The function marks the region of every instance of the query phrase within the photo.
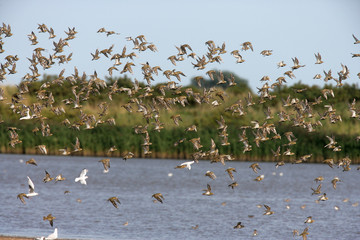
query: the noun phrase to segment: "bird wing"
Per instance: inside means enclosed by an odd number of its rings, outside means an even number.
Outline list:
[[[266,209],[266,211],[270,211],[271,209],[269,206],[264,204],[264,206]]]
[[[81,171],[80,175],[80,179],[81,178],[85,177],[88,171],[89,170],[85,168]],[[85,181],[85,183],[86,183],[86,182]]]
[[[29,189],[29,193],[35,192],[34,191],[34,185],[31,179],[29,179],[31,178],[27,176],[28,180]]]
[[[87,185],[86,180],[84,179],[80,179],[80,183],[86,185]]]
[[[356,35],[352,34],[353,37],[356,42],[359,41],[355,36]]]

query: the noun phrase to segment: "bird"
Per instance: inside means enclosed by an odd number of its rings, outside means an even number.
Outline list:
[[[17,195],[17,198],[21,200],[20,201],[24,204],[26,204],[24,197],[26,198],[30,198],[26,195],[28,194],[22,193],[21,193]]]
[[[321,60],[321,56],[320,53],[316,53],[318,54],[315,54],[316,60],[315,64],[321,64],[324,62]]]
[[[134,157],[134,154],[131,152],[126,152],[122,154],[122,157],[125,162],[127,159],[130,159]]]
[[[118,208],[117,202],[118,203],[120,204],[120,202],[118,198],[119,197],[117,197],[113,196],[115,197],[110,197],[107,201],[111,202],[115,208]]]
[[[321,74],[317,74],[312,78],[315,79],[321,79],[322,78]]]
[[[324,180],[324,177],[322,176],[320,176],[314,179],[315,182],[320,182]]]
[[[113,146],[109,148],[107,152],[108,155],[112,153],[113,152],[117,151],[117,150],[116,146]]]
[[[46,183],[52,181],[54,178],[51,177],[49,173],[45,170],[45,174],[46,174],[44,178],[43,177],[43,182]]]
[[[360,40],[356,37],[355,36],[353,33],[352,35],[355,41],[354,44],[360,44]]]
[[[193,161],[189,161],[182,163],[179,165],[175,167],[175,169],[180,168],[188,168],[186,169],[191,170],[191,165],[195,162]]]
[[[31,177],[27,176],[28,180],[28,185],[29,187],[28,194],[26,194],[26,197],[30,197],[38,195],[39,194],[35,192],[35,188],[34,184],[30,178]]]
[[[241,44],[242,46],[242,50],[247,51],[245,50],[251,49],[253,52],[253,47],[251,42],[247,41],[248,42],[245,42]]]
[[[312,216],[309,216],[309,218],[308,216],[304,222],[305,223],[313,223],[314,221],[312,218]]]
[[[188,127],[187,127],[185,131],[186,132],[193,131],[197,132],[197,128],[196,125],[192,125]]]
[[[259,53],[264,56],[268,56],[272,55],[272,50],[264,50]]]
[[[244,227],[244,225],[240,222],[239,222],[232,228],[237,229],[245,228]]]
[[[336,191],[337,182],[338,182],[342,181],[337,177],[334,177],[331,182],[333,186],[333,187]]]
[[[82,148],[80,146],[80,142],[78,138],[79,137],[76,137],[76,141],[74,145],[73,144],[74,148],[74,151],[73,149],[72,153],[82,151]]]
[[[238,50],[235,50],[230,53],[234,56],[235,59],[236,57],[236,63],[241,63],[245,62],[245,61],[242,56],[239,52]]]
[[[52,233],[45,238],[45,240],[51,240],[59,238],[58,237],[58,230],[59,229],[55,228],[53,233]]]
[[[284,161],[280,161],[276,163],[275,167],[278,168],[280,166],[286,165],[285,164],[285,162]]]
[[[262,215],[271,215],[275,212],[270,210],[272,209],[269,207],[270,206],[264,204],[265,210],[264,214]]]
[[[56,36],[54,32],[53,28],[51,28],[48,30],[49,36],[50,34],[49,39],[51,39],[56,37]]]
[[[196,225],[191,227],[194,231],[195,230],[199,228],[199,225]]]
[[[329,165],[329,167],[333,168],[334,164],[334,163],[333,159],[327,159],[323,160],[323,163],[325,163]]]
[[[156,199],[158,202],[163,203],[164,198],[162,194],[160,193],[156,193],[151,196]]]
[[[324,194],[320,196],[318,200],[320,201],[324,201],[328,200],[328,196],[327,198],[326,193],[324,193]]]
[[[198,150],[203,147],[200,142],[200,137],[198,138],[194,138],[189,140],[189,143],[190,141],[193,145],[194,149]]]
[[[100,53],[98,49],[97,48],[94,54],[92,53],[91,52],[92,58],[92,60],[96,60],[100,59],[100,54],[99,56]]]
[[[34,158],[30,158],[30,159],[26,161],[26,164],[31,164],[37,166],[37,163]]]
[[[80,181],[81,184],[87,185],[86,179],[89,177],[87,176],[86,175],[88,171],[88,169],[84,168],[81,172],[79,177],[75,178],[75,182],[76,182]]]
[[[55,177],[55,182],[62,181],[66,180],[66,178],[61,175],[63,174],[60,174]]]
[[[292,66],[293,71],[294,70],[302,67],[305,67],[305,65],[301,65],[300,66],[299,61],[297,57],[293,58],[292,59],[292,60],[294,64],[294,66]]]
[[[275,153],[275,151],[271,149],[272,152],[274,157],[276,158],[281,156],[280,151],[280,147],[279,145],[277,149]]]
[[[214,180],[216,179],[216,174],[215,176],[214,172],[210,171],[207,171],[205,174],[205,176],[207,176]]]
[[[110,159],[108,158],[104,158],[106,159],[102,159],[97,162],[101,162],[102,163],[104,168],[103,172],[106,173],[110,172],[109,171],[110,165]]]
[[[171,116],[171,119],[174,121],[175,125],[179,126],[179,121],[182,121],[180,114],[176,114],[176,115]]]
[[[308,227],[306,227],[303,231],[303,232],[298,235],[301,236],[302,236],[303,240],[307,240],[307,235],[309,234],[308,231]]]
[[[65,155],[69,155],[72,153],[69,151],[65,148],[66,149],[59,149],[59,151],[61,154],[62,155],[67,156]]]
[[[316,189],[311,188],[313,192],[312,195],[319,194],[321,194],[321,190],[322,184],[320,183]]]
[[[335,145],[338,143],[335,141],[335,137],[333,135],[332,137],[326,136],[330,142],[323,147],[326,148],[335,148]]]
[[[37,37],[33,31],[32,30],[31,34],[28,35],[29,40],[33,43],[30,45],[36,45],[38,43],[37,38]]]
[[[238,186],[238,183],[236,181],[232,183],[227,186],[230,187],[233,189]]]
[[[53,216],[52,215],[51,213],[49,214],[48,215],[43,217],[43,220],[46,221],[46,220],[49,221],[50,225],[53,227],[53,220],[57,218]]]
[[[289,148],[287,150],[283,152],[283,155],[290,156],[294,155],[295,153],[290,151],[292,150]]]
[[[32,116],[30,114],[30,108],[27,107],[25,111],[25,115],[22,116],[22,118],[21,116],[19,120],[25,120],[32,119]]]
[[[203,195],[210,196],[214,194],[211,192],[211,187],[208,183],[207,185],[207,189],[203,189],[204,193],[201,194]]]
[[[228,174],[230,178],[230,179],[234,181],[233,171],[234,172],[236,172],[236,169],[232,167],[230,167],[225,170]]]
[[[46,145],[39,145],[35,147],[40,151],[41,154],[47,155],[48,151],[47,153]]]
[[[277,63],[278,68],[283,67],[287,66],[285,65],[287,64],[283,62],[285,61],[281,61]]]
[[[253,168],[251,169],[256,173],[258,173],[257,169],[261,170],[258,163],[255,163],[251,164],[249,168]]]
[[[253,180],[256,181],[262,181],[263,180],[265,176],[263,175],[261,175],[257,177]]]

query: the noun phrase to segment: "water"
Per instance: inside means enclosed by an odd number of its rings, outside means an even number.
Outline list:
[[[250,239],[255,228],[258,232],[257,239],[293,239],[292,231],[296,228],[300,232],[309,227],[308,239],[360,239],[360,208],[352,205],[360,200],[360,171],[356,170],[357,166],[351,166],[351,171],[343,172],[341,168],[332,169],[324,164],[303,164],[295,165],[287,164],[276,169],[273,163],[260,163],[259,174],[253,173],[249,162],[227,162],[225,166],[202,161],[198,164],[193,164],[191,170],[174,168],[182,160],[165,160],[131,159],[126,161],[111,157],[111,167],[109,173],[103,173],[102,164],[97,161],[102,158],[16,155],[0,155],[0,184],[1,188],[0,201],[0,235],[35,236],[46,236],[53,232],[53,228],[42,218],[50,213],[55,216],[54,227],[58,228],[59,238],[86,239]],[[39,195],[26,200],[26,206],[16,198],[20,192],[28,193],[27,176],[31,178]],[[322,184],[322,192],[326,192],[329,200],[317,203],[318,196],[312,194],[311,187],[316,188],[318,184],[313,180],[320,175],[325,178]],[[60,173],[68,179],[62,182],[42,182],[46,170],[54,177]],[[228,167],[235,167],[237,171],[234,176],[239,185],[233,190],[227,186],[233,182],[224,170]],[[88,186],[73,182],[84,167],[88,169]],[[118,209],[114,208],[107,198],[117,195],[121,203]],[[163,204],[153,202],[152,195],[161,192],[165,199]],[[264,215],[264,207],[258,208],[258,204],[270,206],[275,213],[268,216]],[[212,186],[213,196],[205,196],[201,194],[208,183]],[[207,170],[213,171],[217,177],[215,181],[203,175]],[[333,189],[331,181],[336,176],[343,180],[337,184],[337,190]],[[33,157],[39,166],[26,165],[25,161]],[[252,180],[261,174],[265,175],[264,181],[259,182]],[[307,216],[312,216],[315,222],[311,224],[304,223]],[[240,221],[245,227],[241,229],[232,229]],[[194,225],[199,225],[198,230],[191,229]],[[64,194],[64,190],[69,190],[70,194]],[[339,207],[338,211],[334,210],[335,205]],[[350,199],[346,202],[342,202],[346,198]],[[170,178],[168,173],[174,173]],[[122,225],[128,221],[128,226]]]

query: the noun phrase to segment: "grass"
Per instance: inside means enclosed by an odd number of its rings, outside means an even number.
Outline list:
[[[113,95],[113,102],[106,98],[107,90],[100,91],[101,96],[91,95],[89,101],[83,103],[82,113],[92,114],[99,120],[100,107],[98,107],[101,102],[107,102],[109,107],[107,113],[101,120],[114,118],[116,122],[115,127],[103,122],[91,130],[84,130],[84,126],[78,131],[60,124],[66,117],[72,123],[79,122],[80,113],[78,109],[73,109],[59,100],[65,97],[72,97],[68,90],[70,86],[53,86],[47,90],[53,92],[55,99],[54,107],[62,106],[66,110],[66,114],[58,116],[48,109],[42,111],[43,116],[49,118],[45,121],[50,124],[53,135],[49,137],[43,137],[40,132],[35,134],[31,131],[36,127],[41,128],[41,121],[35,119],[24,121],[19,121],[19,115],[10,110],[7,103],[18,90],[14,87],[8,86],[4,87],[6,100],[0,103],[0,109],[4,123],[0,124],[0,152],[5,153],[36,153],[35,146],[42,144],[46,145],[50,154],[59,154],[58,149],[63,148],[71,149],[76,137],[79,137],[83,151],[76,154],[102,156],[107,154],[107,150],[114,145],[120,150],[112,154],[118,156],[129,151],[134,153],[136,157],[173,158],[190,158],[195,151],[192,144],[188,140],[200,136],[203,152],[209,151],[211,139],[216,142],[220,154],[231,154],[238,160],[275,161],[281,160],[288,161],[293,160],[307,154],[312,154],[311,162],[320,162],[327,158],[339,159],[348,156],[352,159],[354,163],[359,163],[360,155],[358,150],[359,144],[355,139],[360,133],[360,126],[357,118],[350,118],[348,103],[360,96],[360,90],[356,85],[350,86],[346,85],[341,88],[324,87],[334,89],[336,98],[323,99],[323,103],[313,106],[313,118],[304,117],[305,121],[315,123],[320,119],[318,112],[323,113],[328,109],[324,105],[333,105],[336,110],[336,114],[342,115],[342,122],[330,123],[329,119],[321,120],[323,127],[316,127],[316,132],[309,133],[303,127],[294,127],[292,121],[280,123],[277,113],[284,111],[294,118],[298,112],[292,107],[284,107],[281,98],[286,99],[289,94],[301,100],[307,99],[312,102],[314,98],[322,95],[321,89],[315,86],[305,86],[298,83],[291,87],[286,87],[275,89],[276,98],[247,108],[244,99],[247,95],[247,91],[224,89],[215,89],[215,91],[225,91],[225,102],[218,97],[213,97],[221,103],[217,108],[208,103],[197,104],[192,97],[188,98],[190,105],[183,107],[179,104],[172,105],[169,111],[159,107],[160,122],[164,124],[164,128],[160,132],[154,131],[154,117],[147,123],[142,114],[137,111],[137,105],[132,102],[133,112],[129,113],[123,106],[131,99],[124,93]],[[278,132],[282,135],[282,139],[278,140],[261,142],[258,148],[254,143],[253,129],[247,129],[247,135],[253,151],[243,153],[243,143],[239,142],[238,134],[242,132],[241,126],[253,126],[251,121],[256,119],[261,124],[265,123],[274,124]],[[275,150],[281,145],[281,152],[285,151],[287,141],[283,134],[291,130],[298,140],[296,145],[290,148],[296,155],[292,157],[283,156],[278,159],[274,158],[271,150]],[[137,125],[148,125],[152,155],[144,156],[142,149],[143,137],[135,133],[133,127]],[[221,146],[217,121],[221,114],[224,118],[228,128],[230,146]],[[14,148],[9,146],[8,127],[16,127],[20,129],[18,133],[22,142]],[[40,83],[30,88],[30,93],[24,94],[23,103],[29,106],[39,100],[34,97]],[[240,100],[246,113],[242,116],[234,115],[224,110]],[[335,152],[324,147],[328,142],[327,136],[333,136],[342,148],[341,152]],[[177,127],[170,117],[176,114],[180,114],[182,119]],[[185,128],[193,124],[198,127],[198,131],[185,133]],[[273,119],[266,120],[264,110],[270,107]],[[293,89],[305,88],[309,89],[303,93],[294,93]],[[175,148],[174,143],[183,138],[188,139]],[[144,98],[143,103],[148,106],[152,103],[149,98]],[[172,98],[177,97],[169,90],[165,97]],[[158,97],[159,93],[155,88],[153,95]],[[254,95],[254,101],[258,103],[258,97]],[[201,92],[202,90],[194,89],[194,91]]]

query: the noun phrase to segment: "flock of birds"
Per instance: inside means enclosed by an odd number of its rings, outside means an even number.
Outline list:
[[[33,30],[28,36],[30,43],[35,46],[32,56],[27,58],[30,64],[29,72],[23,77],[17,91],[7,103],[12,113],[17,115],[20,121],[32,121],[40,122],[40,126],[33,129],[34,133],[40,132],[44,138],[53,136],[47,117],[42,114],[45,108],[56,115],[66,115],[66,110],[71,108],[78,111],[78,119],[71,123],[66,117],[62,124],[75,130],[88,130],[105,123],[115,125],[115,119],[108,116],[108,109],[114,95],[125,94],[129,101],[121,106],[131,113],[139,113],[147,124],[134,126],[134,132],[143,136],[142,150],[145,156],[151,155],[151,130],[159,132],[165,127],[160,118],[161,111],[173,111],[178,106],[187,107],[191,98],[198,104],[206,104],[216,107],[226,102],[226,92],[221,88],[202,89],[202,92],[197,92],[190,88],[184,88],[178,83],[185,74],[178,70],[164,70],[159,66],[151,66],[147,60],[140,67],[146,86],[141,88],[139,81],[135,79],[131,88],[119,86],[117,80],[110,86],[94,72],[88,76],[85,72],[81,75],[75,66],[73,74],[65,75],[65,68],[59,73],[57,78],[43,84],[35,93],[37,102],[29,103],[24,96],[29,95],[29,87],[40,78],[39,68],[50,69],[54,64],[63,65],[72,60],[72,53],[64,53],[69,46],[69,42],[76,38],[77,32],[74,27],[65,31],[66,37],[53,41],[53,50],[38,47],[38,34],[48,34],[50,40],[56,38],[55,31],[44,24],[39,24],[37,34]],[[283,110],[277,113],[278,122],[292,122],[294,127],[302,127],[310,133],[321,127],[323,121],[328,120],[334,124],[342,121],[342,117],[331,104],[324,104],[325,112],[318,118],[313,115],[313,107],[335,97],[332,89],[323,89],[322,94],[312,101],[290,96],[283,100]],[[276,117],[269,107],[264,110],[265,121],[252,120],[249,125],[240,127],[239,140],[244,145],[243,152],[252,151],[253,144],[259,147],[265,141],[281,139],[283,135],[289,142],[272,151],[277,168],[284,165],[285,161],[276,160],[283,156],[293,156],[292,148],[296,145],[297,139],[293,132],[278,133],[275,123],[267,123]],[[205,55],[197,55],[187,43],[176,47],[177,53],[167,58],[176,67],[178,62],[191,59],[193,67],[206,75],[218,85],[230,87],[237,86],[234,77],[226,78],[221,71],[205,70],[210,64],[223,62],[222,55],[228,52],[224,42],[220,47],[213,41],[206,41],[207,51]],[[111,77],[115,72],[132,74],[135,66],[133,59],[138,57],[144,51],[157,51],[157,47],[152,43],[147,41],[144,35],[125,38],[132,44],[131,51],[125,45],[120,53],[114,53],[114,45],[91,53],[91,60],[96,61],[101,58],[107,58],[112,62],[107,71]],[[253,105],[266,103],[276,97],[271,90],[286,83],[288,78],[293,79],[295,70],[305,67],[296,56],[293,60],[293,65],[272,83],[269,76],[264,76],[261,80],[263,86],[258,89],[258,103],[255,102],[251,93],[224,109],[234,116],[244,116]],[[225,163],[236,159],[230,154],[221,154],[212,138],[210,150],[204,151],[199,137],[188,140],[184,138],[175,142],[174,147],[189,141],[195,149],[191,160],[174,167],[178,169],[190,169],[201,159],[208,159],[213,163]],[[324,77],[319,73],[313,79],[322,79],[326,82],[334,81],[337,87],[341,87],[350,74],[348,66],[341,64],[341,69],[334,77],[331,70],[323,71]],[[99,95],[105,88],[109,100],[99,104],[98,116],[82,110],[83,104],[94,95]],[[0,65],[0,81],[6,80],[7,75],[15,74],[18,56],[8,55]],[[68,81],[72,85],[71,90],[73,97],[66,99],[55,99],[51,89]],[[228,127],[222,114],[217,121],[221,146],[228,146]],[[243,42],[240,48],[229,52],[239,64],[246,62],[240,51],[254,51],[252,42]],[[351,159],[346,157],[335,162],[334,158],[322,161],[332,168],[335,166],[342,167],[344,172],[350,170]],[[0,30],[0,54],[5,53],[5,39],[12,36],[10,25],[3,24]],[[33,181],[28,177],[28,193],[20,193],[17,197],[25,205],[25,199],[38,196]],[[22,131],[15,127],[9,127],[10,146],[15,147],[23,142],[18,134]],[[329,198],[321,189],[324,178],[320,176],[314,180],[321,183],[313,190],[312,195],[318,195],[318,201],[325,201]],[[82,151],[80,140],[76,138],[72,148],[65,148],[58,151],[63,155],[69,155]],[[336,152],[342,150],[333,136],[327,136],[329,143],[324,147]],[[360,113],[355,100],[349,104],[350,117],[360,119]],[[225,170],[233,182],[228,186],[233,189],[238,186],[233,174],[237,169],[229,167]],[[45,170],[44,183],[54,180],[57,182],[67,180],[60,174],[54,178]],[[80,174],[74,181],[86,185],[88,169],[83,169]],[[154,89],[151,84],[160,73],[168,80]],[[305,162],[313,156],[309,153],[303,156],[296,156],[296,160],[291,160],[292,163],[299,164]],[[110,158],[98,160],[103,166],[105,174],[110,171]],[[101,27],[97,32],[108,36],[120,34]],[[176,126],[180,126],[182,119],[179,113],[170,116]],[[154,202],[165,203],[164,196],[160,193],[153,193]],[[117,209],[121,201],[114,195],[107,200]],[[48,154],[47,145],[34,146],[40,154]],[[208,183],[202,194],[207,197],[215,194]],[[301,233],[295,229],[293,233],[307,239],[309,227],[307,227]],[[121,155],[124,160],[133,158],[134,154],[127,150]],[[275,213],[270,206],[263,204],[265,210],[264,215],[271,215]],[[53,226],[55,217],[50,214],[42,218]],[[249,167],[257,174],[261,169],[259,163],[254,163]],[[323,64],[321,53],[315,53],[315,64]],[[197,125],[185,127],[184,132],[197,132]],[[273,50],[264,50],[259,53],[266,57],[273,55]],[[57,227],[54,232],[44,239],[54,239],[58,238]],[[205,176],[214,180],[217,176],[211,171],[206,171]],[[0,101],[6,101],[4,88],[0,88]],[[198,86],[202,87],[203,76],[195,76]],[[282,61],[277,64],[277,68],[283,68],[289,64]],[[335,190],[336,183],[341,181],[337,176],[331,181]],[[233,228],[240,229],[246,227],[239,221]],[[304,222],[309,225],[314,221],[310,215]],[[250,142],[248,136],[251,131],[254,136],[254,143]],[[36,161],[32,158],[25,164],[37,165]],[[118,149],[114,146],[107,151],[109,155]],[[253,180],[260,181],[264,180],[264,175],[260,175]],[[307,89],[295,89],[295,92],[300,94]],[[360,44],[359,40],[353,35],[356,44]],[[360,54],[352,54],[352,57],[360,57]],[[255,229],[253,235],[259,234]],[[360,72],[356,75],[360,78]]]

